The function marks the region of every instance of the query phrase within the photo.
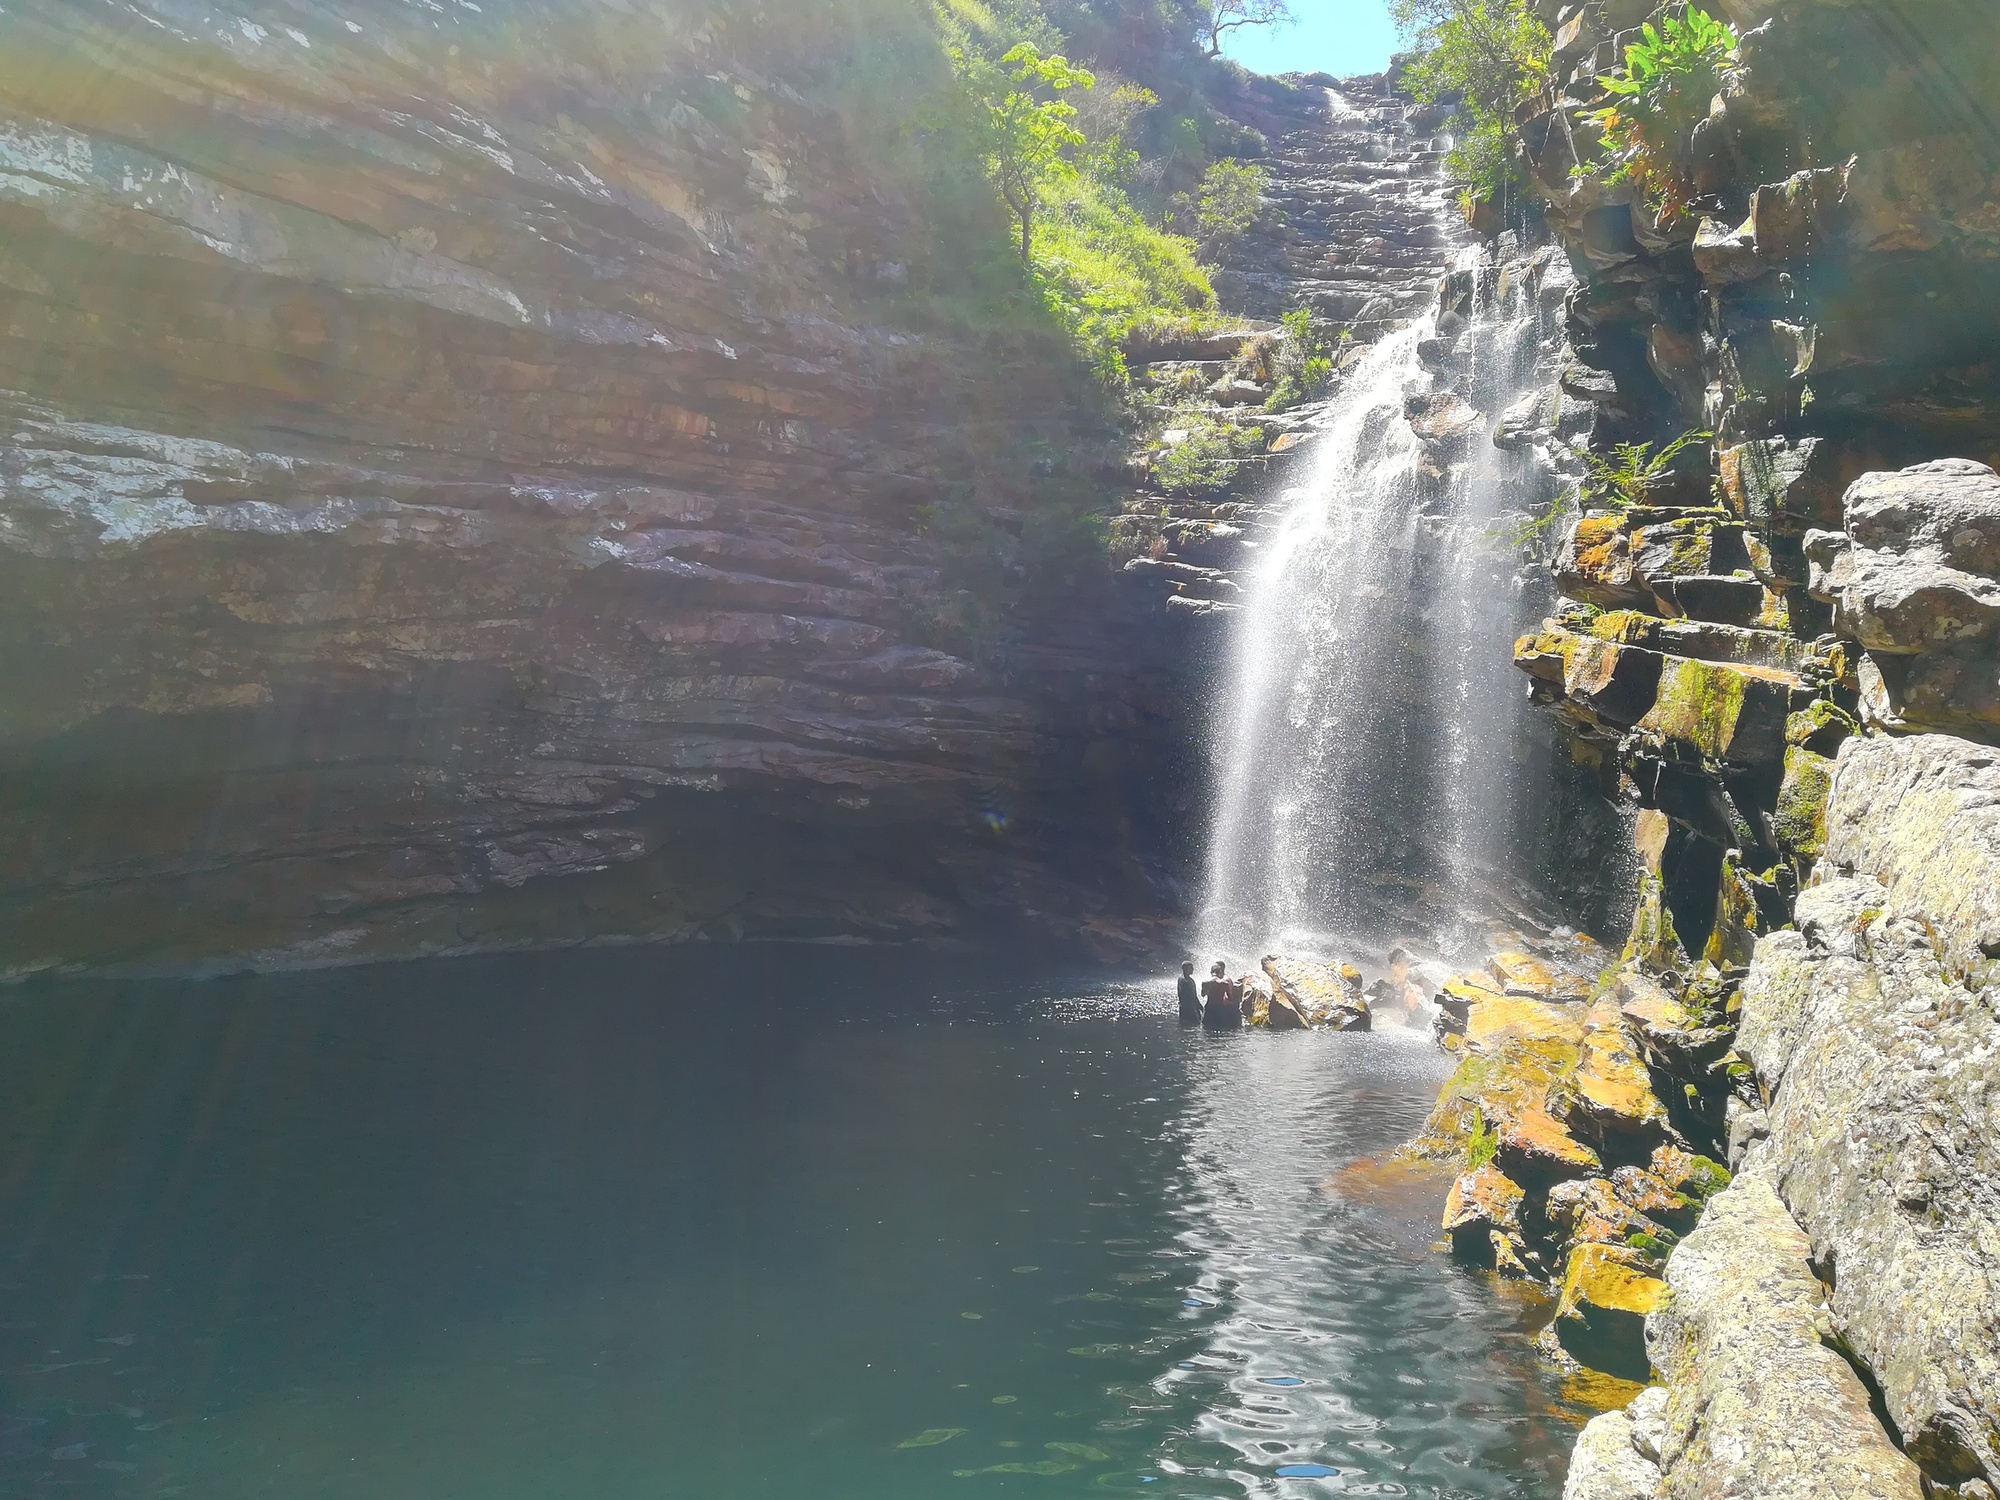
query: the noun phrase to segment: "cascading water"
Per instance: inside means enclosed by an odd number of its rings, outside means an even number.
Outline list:
[[[1463,944],[1482,919],[1506,908],[1524,807],[1515,747],[1536,737],[1508,646],[1533,612],[1507,522],[1548,491],[1548,463],[1494,446],[1491,417],[1540,384],[1566,268],[1541,260],[1464,266],[1454,280],[1470,290],[1470,315],[1448,310],[1386,337],[1361,359],[1330,408],[1309,481],[1282,495],[1279,517],[1246,576],[1214,751],[1218,787],[1201,935],[1220,950],[1251,956],[1263,945],[1379,946],[1406,932],[1447,953]]]

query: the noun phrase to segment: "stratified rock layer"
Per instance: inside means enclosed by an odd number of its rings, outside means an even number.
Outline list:
[[[1088,451],[1091,395],[1054,336],[967,343],[912,332],[900,289],[927,272],[921,210],[874,177],[835,116],[717,42],[702,17],[607,6],[412,9],[381,0],[257,5],[229,15],[177,0],[125,5],[28,0],[0,20],[0,972],[97,964],[299,963],[590,939],[779,937],[899,940],[959,936],[993,924],[1121,949],[1128,917],[1156,909],[1144,818],[1174,794],[1141,748],[1173,703],[1163,641],[1091,587],[1052,581],[1032,620],[993,620],[979,650],[952,613],[981,557],[952,554],[927,520],[962,495],[1002,533],[1034,505],[1033,451]]]

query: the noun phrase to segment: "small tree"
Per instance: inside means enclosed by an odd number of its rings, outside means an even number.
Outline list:
[[[1025,42],[1006,53],[997,64],[985,58],[956,51],[954,59],[975,102],[987,169],[1017,223],[1022,264],[1032,264],[1033,231],[1045,181],[1071,170],[1070,154],[1087,139],[1072,123],[1078,111],[1059,96],[1073,89],[1093,86],[1093,74],[1073,66],[1059,54],[1045,57]]]
[[[1405,84],[1421,103],[1461,95],[1468,121],[1445,165],[1453,178],[1474,192],[1500,196],[1515,182],[1516,107],[1544,85],[1553,41],[1525,0],[1390,0],[1390,13],[1416,53],[1405,71]]]
[[[1294,19],[1286,0],[1200,0],[1197,10],[1197,23],[1210,57],[1220,56],[1225,35],[1240,28],[1286,25]]]

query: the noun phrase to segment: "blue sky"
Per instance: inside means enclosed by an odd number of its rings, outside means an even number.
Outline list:
[[[1296,24],[1270,29],[1244,28],[1231,33],[1224,47],[1225,54],[1253,70],[1266,73],[1323,71],[1341,77],[1384,70],[1398,40],[1382,0],[1291,0]]]

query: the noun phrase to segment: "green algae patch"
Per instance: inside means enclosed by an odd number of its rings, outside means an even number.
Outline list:
[[[1726,664],[1665,655],[1653,704],[1638,722],[1637,728],[1676,742],[1709,759],[1740,762],[1778,759],[1783,749],[1785,719],[1796,677],[1788,672],[1742,664]]]
[[[970,1430],[963,1428],[931,1428],[902,1441],[896,1445],[897,1449],[917,1449],[938,1446]]]
[[[1827,839],[1827,811],[1834,761],[1795,742],[1786,748],[1783,777],[1773,817],[1773,831],[1781,849],[1796,858],[1814,860],[1824,853]],[[1805,718],[1803,714],[1792,715],[1794,720]]]
[[[1077,1442],[1051,1442],[1044,1445],[1049,1450],[1091,1463],[1109,1462],[1112,1456],[1089,1444]]]

